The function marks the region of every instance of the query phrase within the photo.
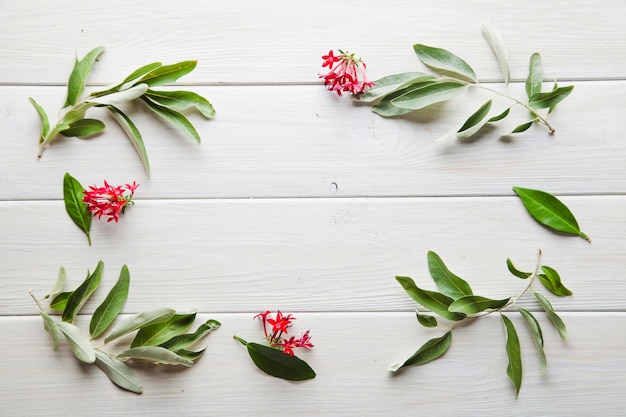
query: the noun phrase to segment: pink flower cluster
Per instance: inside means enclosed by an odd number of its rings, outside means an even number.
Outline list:
[[[320,74],[319,77],[324,79],[324,83],[328,90],[332,91],[336,91],[339,96],[344,92],[348,92],[354,95],[361,93],[374,85],[367,77],[365,72],[366,64],[359,58],[355,58],[354,54],[350,54],[339,50],[340,55],[336,56],[331,49],[327,55],[321,56],[324,61],[321,67],[328,67],[330,71],[326,74]]]
[[[92,214],[100,219],[103,215],[109,217],[107,221],[109,222],[113,221],[118,222],[120,214],[124,212],[125,207],[133,204],[132,199],[135,191],[139,185],[135,183],[117,186],[110,186],[105,179],[103,187],[90,186],[88,190],[84,190],[84,196],[83,201],[87,206],[89,210]]]
[[[309,349],[313,347],[311,343],[311,338],[307,329],[298,339],[291,335],[289,338],[283,337],[287,335],[289,329],[295,319],[291,314],[283,315],[279,309],[273,318],[270,311],[266,311],[258,314],[254,318],[260,317],[263,322],[263,328],[266,339],[271,346],[282,350],[284,354],[288,354],[294,357],[294,348],[304,348]]]

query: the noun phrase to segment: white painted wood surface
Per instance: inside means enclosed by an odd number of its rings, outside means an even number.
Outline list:
[[[626,411],[626,283],[626,150],[622,129],[626,89],[626,4],[621,0],[550,2],[531,0],[515,6],[509,2],[448,0],[429,4],[405,1],[223,2],[92,2],[0,1],[0,280],[0,332],[0,416],[127,415],[277,415],[330,416],[479,415],[620,416]],[[372,78],[410,70],[424,70],[411,49],[418,42],[446,48],[465,58],[491,87],[503,88],[497,63],[479,31],[485,20],[500,29],[509,51],[514,94],[522,94],[530,53],[543,53],[546,80],[576,87],[550,118],[558,131],[553,137],[538,128],[504,140],[499,136],[525,117],[523,113],[470,143],[433,141],[462,121],[485,99],[476,91],[422,116],[390,120],[325,91],[318,79],[322,54],[333,48],[345,48],[364,57]],[[51,287],[61,264],[68,270],[68,287],[76,286],[100,258],[106,263],[102,286],[78,320],[83,326],[125,263],[130,267],[132,282],[125,315],[159,306],[199,311],[202,318],[217,318],[224,326],[207,338],[207,353],[191,370],[139,368],[145,391],[140,397],[115,388],[99,370],[79,365],[65,344],[55,353],[27,291],[43,296]],[[386,366],[412,354],[424,341],[441,333],[416,324],[413,304],[393,278],[404,274],[429,287],[426,251],[436,250],[452,270],[467,279],[478,293],[499,298],[519,292],[525,283],[510,276],[505,267],[506,257],[531,269],[539,247],[545,263],[557,269],[575,296],[552,301],[568,326],[571,338],[562,343],[542,314],[549,373],[541,377],[530,337],[521,330],[525,380],[518,400],[507,378],[502,325],[494,316],[456,331],[451,349],[443,359],[391,378]],[[182,80],[187,88],[208,97],[218,111],[214,121],[192,118],[204,141],[199,147],[137,108],[130,109],[145,139],[153,174],[147,178],[128,140],[108,117],[106,133],[90,140],[60,139],[36,161],[39,121],[27,98],[35,97],[53,116],[64,98],[64,86],[74,58],[101,44],[108,48],[95,67],[88,88],[115,82],[137,67],[152,61],[199,60],[198,69]],[[298,329],[311,329],[316,348],[302,355],[319,374],[314,381],[293,384],[259,373],[232,335],[261,340],[260,328],[251,316],[265,308],[296,312]],[[61,186],[63,173],[71,172],[82,184],[140,182],[135,204],[116,225],[94,221],[91,248],[64,212]],[[557,193],[573,211],[593,243],[549,233],[530,218],[511,189],[515,184]],[[524,307],[538,311],[533,300],[523,300]]]

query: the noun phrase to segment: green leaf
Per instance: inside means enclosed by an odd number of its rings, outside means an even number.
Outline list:
[[[133,348],[143,346],[148,346],[159,345],[167,341],[173,337],[181,334],[191,326],[196,316],[196,312],[188,314],[177,314],[171,317],[169,320],[156,323],[141,328],[136,335],[130,346]]]
[[[554,310],[550,302],[542,295],[540,293],[534,292],[535,296],[546,313],[548,317],[556,329],[562,339],[567,339],[568,336],[566,327],[564,323]]]
[[[378,103],[372,107],[372,111],[384,117],[392,117],[405,115],[412,112],[412,109],[401,108],[393,104],[392,100],[402,95],[411,90],[411,86],[396,91],[386,96]]]
[[[68,81],[68,93],[64,107],[75,105],[84,89],[86,80],[98,56],[104,51],[104,47],[101,46],[92,50],[80,61],[76,60],[73,70]]]
[[[193,92],[187,91],[166,91],[148,90],[145,95],[153,101],[163,106],[177,111],[182,112],[190,108],[194,108],[206,118],[209,119],[215,116],[215,110],[209,101],[203,97]]]
[[[236,339],[247,347],[248,354],[257,367],[268,375],[287,380],[294,381],[300,381],[315,378],[316,375],[313,369],[304,361],[295,356],[286,355],[280,350],[252,342],[249,343],[235,336]]]
[[[474,314],[488,310],[498,309],[504,307],[509,302],[510,298],[498,300],[490,299],[485,297],[474,295],[470,295],[460,298],[455,301],[448,307],[449,311],[466,314]]]
[[[432,328],[437,326],[437,321],[435,317],[428,315],[424,314],[420,314],[417,310],[416,312],[416,316],[419,323],[423,326],[428,328]]]
[[[515,128],[510,132],[512,133],[521,133],[527,130],[533,125],[534,121],[535,120],[528,122],[520,125]]]
[[[454,300],[446,295],[437,292],[425,290],[418,288],[413,280],[408,277],[396,276],[396,279],[404,289],[410,297],[423,306],[435,313],[447,319],[455,321],[462,320],[465,316],[465,314],[458,313],[449,311],[448,308]]]
[[[526,279],[533,275],[529,272],[524,272],[517,269],[510,259],[506,259],[508,260],[506,261],[509,272],[515,276],[522,279]]]
[[[70,347],[76,358],[83,362],[91,364],[95,362],[95,352],[89,340],[80,330],[80,329],[72,324],[65,322],[57,323],[58,328],[64,335]]]
[[[86,111],[90,108],[97,105],[94,103],[87,103],[83,102],[79,105],[71,108],[64,116],[61,123],[67,126],[56,125],[55,129],[59,132],[66,130],[70,127],[70,125],[81,120],[85,118]]]
[[[163,66],[161,62],[155,62],[143,66],[134,71],[130,74],[120,83],[121,89],[125,89],[124,85],[128,83],[135,82],[140,78],[149,73]]]
[[[44,297],[45,299],[49,298],[54,299],[57,295],[61,293],[65,285],[66,279],[66,271],[65,269],[62,265],[59,270],[59,273],[55,285],[50,293]]]
[[[143,83],[142,83],[121,91],[88,99],[84,102],[101,105],[105,105],[118,106],[122,104],[127,103],[140,97],[145,94],[148,90],[148,85]]]
[[[142,385],[130,368],[122,361],[97,350],[95,352],[96,358],[95,363],[115,385],[128,391],[140,394],[143,390]]]
[[[527,310],[522,308],[518,308],[530,332],[537,351],[539,357],[540,371],[542,375],[546,373],[547,367],[547,361],[543,347],[544,344],[543,339],[542,330],[539,323],[533,315]]]
[[[577,221],[567,206],[554,196],[544,191],[517,187],[512,188],[518,195],[531,216],[541,224],[557,231],[568,234],[580,236],[590,242],[590,238],[580,230]]]
[[[474,113],[468,118],[461,128],[457,131],[457,137],[462,139],[470,137],[476,133],[489,121],[487,117],[492,105],[492,100],[489,100],[484,104]]]
[[[542,59],[540,53],[533,53],[530,58],[529,69],[529,74],[527,79],[525,85],[526,92],[529,99],[536,94],[541,92],[543,81],[543,76]]]
[[[504,315],[501,315],[506,332],[506,348],[508,359],[507,373],[515,388],[516,393],[516,397],[519,396],[519,392],[522,384],[522,370],[521,349],[519,340],[516,329],[510,319]]]
[[[440,337],[431,339],[424,344],[412,356],[402,363],[393,364],[389,368],[389,370],[395,372],[408,366],[421,365],[427,363],[440,357],[448,351],[452,338],[452,332],[450,331]]]
[[[413,111],[418,110],[433,104],[449,100],[463,93],[467,89],[467,85],[458,82],[448,81],[436,82],[422,83],[409,88],[409,91],[398,97],[391,100],[391,103],[395,106]]]
[[[488,123],[500,121],[501,120],[508,116],[508,115],[510,111],[510,107],[506,109],[501,113],[493,117],[488,120]]]
[[[148,84],[149,87],[153,87],[169,83],[173,83],[183,76],[191,72],[197,66],[197,61],[193,60],[191,61],[185,61],[170,65],[161,66],[149,72],[139,79],[135,84],[143,83]]]
[[[429,271],[439,291],[452,299],[457,299],[464,296],[473,294],[471,287],[467,282],[450,271],[439,256],[439,255],[432,251],[428,251],[427,258]]]
[[[71,293],[68,298],[66,307],[62,314],[62,321],[67,322],[74,323],[77,314],[99,285],[101,280],[101,277],[104,266],[103,262],[99,261],[97,266],[93,273],[89,275],[79,287]]]
[[[395,74],[384,77],[375,81],[373,86],[364,93],[355,97],[359,102],[370,103],[382,98],[387,95],[411,85],[423,82],[436,80],[436,77],[430,74],[419,72],[407,72],[405,73]]]
[[[83,201],[84,195],[84,188],[79,182],[68,173],[66,173],[64,177],[63,186],[63,192],[66,211],[74,223],[86,234],[89,245],[91,245],[91,241],[89,232],[91,223],[91,214]]]
[[[113,327],[109,333],[105,338],[105,343],[106,343],[140,328],[156,323],[169,320],[175,313],[175,310],[167,308],[158,308],[158,309],[142,312],[123,320]]]
[[[135,125],[128,116],[124,114],[121,110],[113,106],[106,107],[109,109],[116,120],[120,125],[127,135],[138,154],[143,164],[147,174],[150,175],[150,167],[147,153],[141,134]]]
[[[105,124],[99,120],[95,119],[81,119],[69,125],[69,128],[59,132],[62,135],[68,137],[87,137],[95,135],[105,130]]]
[[[53,298],[50,304],[50,308],[54,310],[60,311],[64,310],[67,304],[67,301],[69,297],[73,292],[74,291],[67,291],[69,292],[64,292],[60,293]]]
[[[539,274],[538,276],[543,285],[549,290],[556,295],[561,296],[569,296],[574,294],[562,284],[560,277],[557,271],[552,268],[548,266],[542,266],[541,268],[544,274]]]
[[[426,65],[434,69],[440,70],[446,73],[450,73],[462,76],[476,82],[477,78],[475,72],[464,60],[448,51],[444,49],[428,46],[421,44],[415,44],[413,47],[420,60]]]
[[[50,126],[48,117],[45,111],[33,98],[29,98],[30,103],[34,106],[41,120],[42,124],[42,128],[39,143],[43,142],[46,136],[50,130]]]
[[[189,360],[194,361],[201,357],[205,351],[207,349],[205,348],[202,349],[198,351],[193,351],[185,349],[183,349],[175,350],[174,353],[184,358]]]
[[[487,42],[496,56],[500,66],[506,84],[510,83],[510,73],[508,63],[508,54],[504,44],[504,42],[499,32],[495,27],[490,24],[486,23],[482,25],[482,33]]]
[[[156,364],[177,365],[183,365],[189,367],[193,365],[193,361],[185,358],[167,349],[157,346],[143,346],[125,350],[117,355],[117,358],[130,359],[137,359]]]
[[[194,333],[178,335],[160,344],[160,346],[176,352],[176,351],[187,348],[206,336],[214,330],[218,329],[221,325],[221,323],[215,320],[210,319],[198,327],[198,328]]]
[[[185,133],[192,138],[198,143],[200,143],[201,139],[196,130],[186,117],[180,112],[162,106],[146,97],[142,97],[143,100],[152,111]]]
[[[545,108],[549,108],[553,109],[556,105],[568,96],[573,90],[574,86],[567,86],[565,87],[560,87],[552,91],[543,93],[539,92],[534,94],[530,97],[528,105],[532,108],[537,109]]]
[[[55,352],[58,348],[59,338],[59,329],[56,322],[46,313],[44,311],[40,311],[40,315],[41,315],[44,323],[44,327],[51,337],[53,342],[53,349]]]
[[[94,313],[90,322],[90,334],[92,338],[98,337],[109,327],[121,311],[127,299],[130,282],[130,274],[127,266],[123,265],[117,282],[111,289],[104,300],[97,308]]]

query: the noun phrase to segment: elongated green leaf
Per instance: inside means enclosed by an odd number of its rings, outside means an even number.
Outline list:
[[[513,275],[517,277],[522,279],[526,279],[533,275],[529,272],[525,272],[518,270],[510,259],[507,259],[506,264],[507,262],[507,267],[509,271]]]
[[[167,341],[173,337],[181,334],[191,326],[196,316],[196,312],[188,314],[176,314],[166,321],[156,323],[143,327],[139,330],[131,344],[131,348],[143,346],[149,346],[158,345]]]
[[[105,130],[105,125],[102,121],[95,119],[81,119],[69,125],[69,128],[59,132],[62,135],[68,137],[89,137],[100,133]]]
[[[397,97],[401,96],[416,86],[408,86],[410,87],[403,88],[387,95],[385,97],[372,107],[372,111],[384,117],[392,117],[405,115],[412,112],[414,110],[405,108],[401,108],[393,104],[392,101]]]
[[[142,312],[121,321],[111,329],[109,333],[105,338],[105,344],[115,339],[145,326],[156,323],[169,320],[175,313],[175,310],[167,308],[158,308],[158,309]]]
[[[445,73],[450,73],[462,76],[476,82],[477,78],[475,72],[463,59],[444,49],[428,46],[421,44],[415,44],[413,47],[420,60],[426,65],[434,69],[443,71]]]
[[[252,360],[259,369],[269,375],[286,380],[299,381],[315,378],[316,375],[314,371],[306,362],[295,356],[285,354],[280,350],[266,346],[251,342],[249,343],[235,336],[238,341],[246,346],[249,355]]]
[[[527,130],[533,125],[534,121],[535,120],[524,123],[514,128],[511,132],[512,133],[521,133]]]
[[[130,118],[119,109],[113,106],[106,107],[109,109],[116,120],[125,132],[136,150],[143,164],[147,174],[150,176],[150,167],[147,152],[140,132]]]
[[[45,111],[33,98],[29,98],[30,102],[36,110],[40,118],[42,124],[42,128],[39,143],[43,142],[46,136],[50,130],[50,125],[48,117]]]
[[[93,273],[89,275],[79,287],[68,296],[67,304],[62,314],[62,321],[73,323],[79,311],[97,288],[99,286],[104,265],[102,261],[99,261],[97,266]]]
[[[482,34],[496,56],[499,64],[506,84],[510,83],[510,73],[508,63],[508,54],[502,38],[498,30],[493,25],[486,23],[482,25]]]
[[[125,78],[120,85],[123,89],[124,84],[135,82],[140,78],[149,73],[163,66],[161,62],[155,62],[143,66],[134,71]]]
[[[397,276],[396,279],[404,289],[410,297],[423,306],[435,313],[447,319],[455,321],[462,320],[465,316],[465,314],[452,312],[447,309],[454,300],[446,295],[437,292],[420,289],[411,278],[405,277]]]
[[[420,365],[427,363],[440,357],[448,350],[452,339],[452,332],[450,331],[440,337],[431,339],[423,345],[409,358],[405,362],[394,364],[389,367],[389,370],[395,372],[401,369],[409,366]]]
[[[193,361],[185,358],[167,349],[157,346],[143,346],[126,350],[118,354],[116,358],[129,359],[137,359],[156,364],[177,365],[181,365],[189,367],[193,365]]]
[[[205,98],[193,92],[187,91],[166,91],[148,90],[145,95],[153,101],[165,107],[182,112],[190,108],[194,108],[203,115],[207,119],[214,117],[215,111],[210,102]]]
[[[162,85],[175,82],[181,77],[194,70],[198,61],[193,60],[191,61],[185,61],[170,65],[161,66],[149,72],[139,79],[135,84],[143,83],[147,84],[151,87]]]
[[[495,116],[490,118],[488,121],[488,123],[496,122],[501,120],[508,116],[509,112],[510,114],[510,107],[506,109],[501,113]]]
[[[95,363],[95,352],[88,338],[82,333],[80,329],[72,324],[65,322],[57,323],[58,329],[63,333],[70,347],[76,358],[85,363]]]
[[[371,103],[386,96],[387,95],[404,88],[413,84],[429,81],[433,81],[437,78],[430,74],[419,72],[407,72],[405,73],[395,74],[384,77],[375,81],[373,86],[364,93],[355,98],[360,102],[367,103]]]
[[[573,90],[574,86],[567,86],[565,87],[560,87],[552,91],[543,93],[539,92],[534,94],[530,97],[528,105],[532,108],[537,109],[545,108],[549,108],[553,109],[556,105],[568,96]]]
[[[140,394],[143,390],[141,383],[129,367],[122,361],[97,350],[95,352],[96,358],[95,363],[112,382],[119,387],[128,391]]]
[[[198,351],[194,351],[185,349],[179,349],[174,351],[176,354],[184,358],[189,360],[194,361],[201,357],[205,351],[207,349],[205,348],[202,349]]]
[[[427,259],[429,271],[439,291],[445,295],[453,299],[457,299],[464,296],[473,294],[471,287],[467,282],[450,271],[439,256],[439,255],[432,251],[427,252]]]
[[[479,131],[489,120],[487,117],[491,108],[492,104],[492,100],[489,100],[484,104],[474,113],[468,118],[461,128],[457,131],[457,137],[462,139],[470,137]]]
[[[490,310],[502,308],[509,302],[510,298],[498,300],[490,299],[485,297],[474,295],[470,295],[460,298],[455,301],[448,307],[449,311],[466,314],[475,314],[486,310]]]
[[[60,124],[55,127],[58,132],[60,132],[69,129],[70,125],[81,120],[85,118],[86,111],[90,108],[97,105],[94,103],[87,103],[83,102],[78,105],[71,108],[64,116],[61,123],[68,126],[61,128]]]
[[[536,94],[541,92],[543,80],[543,76],[542,59],[540,53],[533,53],[530,58],[529,69],[529,74],[527,79],[525,85],[526,92],[529,99]]]
[[[40,311],[40,315],[41,315],[44,323],[44,327],[51,337],[53,342],[53,349],[55,352],[58,348],[59,340],[59,329],[56,322],[46,313],[44,311]]]
[[[118,106],[136,99],[140,97],[148,91],[148,85],[142,83],[121,91],[93,98],[89,98],[86,102],[95,104],[104,105]]]
[[[435,317],[428,315],[424,314],[420,314],[417,310],[416,312],[416,316],[419,323],[423,326],[429,328],[436,327],[437,325],[437,321]]]
[[[74,223],[86,234],[89,245],[91,245],[91,241],[89,232],[91,223],[91,214],[83,201],[84,195],[84,188],[78,181],[67,172],[64,177],[63,186],[63,192],[66,211]]]
[[[74,291],[67,291],[69,292],[64,292],[60,293],[53,298],[50,304],[50,308],[54,310],[60,311],[64,310],[67,304],[67,301],[69,297],[73,292]]]
[[[64,107],[73,106],[78,100],[84,89],[86,80],[98,56],[104,51],[104,47],[101,46],[92,50],[81,60],[76,60],[72,73],[70,75],[68,82],[68,93]]]
[[[562,284],[560,276],[557,271],[552,268],[548,266],[541,266],[543,273],[538,275],[538,276],[543,285],[554,294],[560,296],[569,296],[574,294]]]
[[[92,338],[98,337],[109,327],[121,311],[127,299],[130,282],[130,274],[127,266],[123,265],[117,282],[111,289],[104,300],[97,308],[94,313],[90,322],[90,334]]]
[[[510,319],[504,315],[501,315],[506,332],[506,348],[508,359],[507,373],[514,386],[516,393],[516,397],[519,396],[519,392],[522,384],[522,368],[521,349],[519,340],[516,329]]]
[[[541,224],[560,232],[580,236],[590,242],[590,238],[580,230],[577,221],[567,206],[554,196],[544,191],[517,187],[512,188],[518,195],[531,216]]]
[[[562,320],[554,310],[550,302],[540,293],[534,292],[535,296],[546,313],[548,317],[556,329],[562,339],[567,339],[568,336],[566,326]]]
[[[221,325],[221,323],[215,320],[210,319],[198,327],[196,331],[192,333],[175,336],[165,342],[161,343],[160,346],[176,352],[176,351],[187,348],[206,336],[214,330],[218,329]]]
[[[528,310],[522,308],[518,308],[530,332],[537,351],[539,357],[540,371],[542,375],[546,373],[547,367],[547,361],[543,346],[544,345],[542,331],[539,323],[536,319]]]
[[[196,130],[186,117],[180,112],[162,106],[146,97],[142,97],[143,100],[152,111],[185,133],[192,138],[198,143],[200,143],[201,139]]]
[[[65,285],[66,279],[66,272],[65,268],[61,265],[58,275],[57,280],[52,290],[49,294],[44,297],[44,299],[51,298],[49,299],[54,299],[56,296],[62,292]]]
[[[413,111],[418,110],[433,104],[449,100],[461,94],[466,91],[467,85],[461,83],[449,81],[436,82],[419,84],[415,88],[411,88],[404,94],[396,98],[391,100],[392,104],[397,107],[409,109]]]

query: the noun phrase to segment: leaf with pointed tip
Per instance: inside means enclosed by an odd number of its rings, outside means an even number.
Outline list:
[[[478,80],[477,79],[475,72],[463,59],[444,49],[428,46],[421,44],[415,44],[413,47],[415,52],[420,60],[426,65],[434,69],[439,70],[445,73],[450,73],[464,77],[474,81]]]
[[[395,106],[413,111],[424,108],[433,104],[449,100],[456,97],[466,91],[467,85],[459,82],[449,81],[443,81],[439,82],[431,82],[421,83],[409,88],[407,92],[398,97],[391,100],[391,103]]]
[[[127,266],[123,265],[117,282],[111,289],[104,300],[96,309],[90,322],[90,334],[92,338],[98,337],[109,327],[121,311],[127,299],[130,282],[130,274]]]
[[[514,128],[511,132],[512,134],[517,133],[521,133],[527,130],[533,125],[534,121],[535,120],[531,121],[526,123],[524,123]]]
[[[249,356],[257,367],[268,375],[287,380],[294,381],[301,381],[315,378],[316,375],[313,369],[304,361],[298,357],[285,354],[280,350],[252,342],[247,342],[240,338],[234,337],[241,343],[246,346]]]
[[[385,96],[385,97],[372,107],[372,111],[384,117],[392,117],[405,115],[412,112],[412,109],[401,108],[397,106],[392,103],[393,99],[402,95],[416,87],[414,86],[410,86],[398,90]]]
[[[46,313],[44,311],[40,311],[40,315],[41,315],[44,323],[44,327],[51,337],[53,342],[53,349],[55,352],[58,348],[59,338],[59,329],[56,322]]]
[[[462,139],[469,138],[480,130],[489,120],[487,117],[492,105],[492,100],[489,100],[484,104],[466,120],[462,127],[457,131],[457,137]]]
[[[84,188],[77,180],[68,173],[66,173],[63,182],[63,192],[66,211],[74,223],[86,234],[89,245],[91,245],[91,241],[89,232],[91,223],[91,214],[83,201],[84,195]]]
[[[428,315],[424,314],[420,314],[417,310],[416,313],[417,321],[423,326],[428,328],[432,328],[437,326],[437,321],[435,317]]]
[[[507,375],[508,373],[509,378],[513,384],[516,392],[516,397],[519,396],[519,392],[522,384],[522,371],[521,348],[517,332],[511,320],[504,315],[501,315],[506,332],[506,350],[508,358]]]
[[[539,323],[533,315],[527,310],[522,308],[518,308],[530,332],[537,351],[539,357],[540,371],[542,375],[546,373],[547,367],[547,361],[545,353],[543,347],[544,344],[543,339],[542,330]]]
[[[173,83],[183,76],[194,70],[198,61],[192,60],[190,61],[185,61],[170,65],[160,66],[149,72],[139,79],[135,84],[144,83],[152,87],[163,85],[169,83]]]
[[[67,292],[62,292],[56,295],[52,300],[49,307],[54,310],[60,311],[64,310],[67,304],[67,301],[69,297],[73,292],[74,291],[69,291]]]
[[[130,368],[122,361],[97,350],[95,350],[96,359],[95,363],[114,384],[125,390],[140,394],[143,390],[142,385]]]
[[[439,256],[438,254],[432,251],[428,251],[427,255],[427,259],[429,271],[439,291],[445,295],[454,299],[473,294],[471,287],[467,282],[450,271]]]
[[[53,299],[59,294],[62,292],[66,281],[66,271],[65,269],[62,265],[59,270],[59,272],[56,283],[51,292],[44,297],[44,299],[49,299],[47,298]]]
[[[447,319],[455,321],[462,320],[465,316],[465,314],[451,312],[447,309],[454,300],[446,295],[437,292],[420,289],[411,278],[408,277],[396,276],[396,279],[404,289],[410,297],[423,306],[435,313]]]
[[[555,106],[569,95],[573,90],[574,86],[568,86],[564,87],[559,87],[553,91],[542,93],[541,92],[533,94],[530,98],[528,103],[529,107],[536,109],[547,108],[554,109]]]
[[[466,314],[474,314],[488,310],[500,309],[509,303],[510,298],[498,300],[490,299],[485,297],[474,295],[467,295],[456,300],[448,307],[448,311]]]
[[[68,81],[68,93],[64,107],[75,105],[83,91],[85,86],[86,80],[98,56],[104,51],[104,47],[101,46],[92,50],[81,60],[76,59],[74,67]]]
[[[506,264],[507,262],[507,267],[509,271],[513,275],[517,277],[522,279],[526,279],[533,275],[529,272],[525,272],[518,270],[510,259],[507,259]]]
[[[42,128],[40,136],[40,143],[43,142],[46,136],[50,130],[50,126],[48,117],[45,111],[33,98],[29,98],[30,102],[36,110],[39,116],[42,123]]]
[[[152,111],[185,133],[199,143],[201,142],[201,138],[189,120],[181,113],[163,106],[144,96],[142,99]]]
[[[181,349],[185,349],[191,346],[204,337],[221,326],[221,323],[215,320],[209,319],[206,322],[199,326],[195,332],[188,334],[183,334],[175,336],[160,344],[160,346],[176,352]]]
[[[421,365],[441,357],[449,349],[452,338],[452,332],[449,331],[439,338],[434,338],[429,340],[421,347],[409,358],[404,362],[391,365],[389,368],[390,371],[395,372],[403,368],[410,366]]]
[[[529,99],[537,93],[541,92],[543,81],[543,76],[542,59],[540,53],[533,53],[530,58],[529,69],[529,74],[527,79],[525,85],[526,92]]]
[[[189,367],[193,365],[193,361],[185,358],[167,349],[157,346],[140,346],[142,347],[131,348],[117,354],[117,358],[128,359],[137,359],[156,364],[177,365],[181,365]]]
[[[496,56],[497,59],[504,77],[505,84],[510,83],[510,73],[508,63],[508,54],[504,44],[504,42],[499,32],[494,26],[488,23],[482,24],[482,34]]]
[[[190,108],[194,108],[207,119],[214,117],[215,111],[213,107],[209,101],[203,97],[193,92],[187,91],[166,91],[148,90],[145,96],[162,106],[181,112],[182,112]]]
[[[367,103],[371,103],[388,95],[394,92],[415,84],[428,81],[433,81],[437,78],[430,74],[419,72],[407,72],[405,73],[395,74],[384,77],[375,81],[373,86],[364,93],[355,97],[358,102]]]
[[[562,339],[567,339],[568,336],[566,327],[564,323],[554,310],[550,302],[540,293],[534,292],[535,296],[546,313],[548,317],[556,329]]]
[[[127,135],[138,154],[143,164],[147,174],[150,176],[150,167],[147,152],[141,135],[135,124],[134,124],[130,118],[119,109],[113,106],[106,107],[109,109],[116,120],[120,125]]]
[[[70,124],[68,129],[63,130],[59,132],[62,135],[68,137],[79,137],[83,138],[92,136],[100,133],[105,130],[105,125],[102,121],[95,119],[82,119]]]
[[[138,98],[145,94],[148,90],[148,85],[142,83],[121,91],[97,97],[87,99],[85,102],[94,104],[103,105],[119,106],[120,105],[129,102]]]
[[[557,271],[552,268],[548,266],[542,266],[541,268],[544,273],[538,275],[539,279],[546,288],[554,294],[560,296],[569,296],[574,294],[562,284],[560,276]]]
[[[142,312],[123,320],[113,327],[109,333],[105,338],[105,344],[117,338],[148,325],[168,320],[175,314],[175,310],[167,308],[158,308],[158,309]]]
[[[70,347],[76,358],[83,362],[91,364],[95,362],[95,352],[88,338],[83,334],[79,328],[68,322],[61,322],[57,324],[58,329],[63,333]]]
[[[487,122],[490,123],[499,121],[507,117],[510,111],[510,107],[506,109],[501,113],[495,116],[490,118]]]
[[[90,274],[78,288],[72,292],[68,298],[66,306],[62,314],[62,321],[73,323],[79,311],[97,288],[99,286],[104,265],[102,261],[99,261],[96,268],[92,274]]]
[[[146,346],[160,345],[175,336],[179,335],[188,329],[192,324],[197,314],[196,313],[182,314],[176,314],[166,321],[155,323],[141,328],[137,333],[134,339],[131,343],[131,348]]]

